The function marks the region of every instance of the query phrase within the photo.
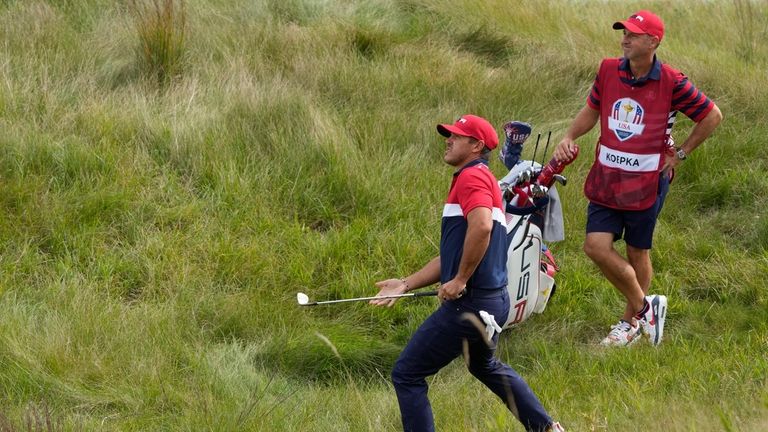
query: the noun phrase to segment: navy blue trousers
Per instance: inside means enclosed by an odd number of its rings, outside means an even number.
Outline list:
[[[431,406],[427,396],[428,388],[426,378],[436,373],[462,353],[465,340],[467,346],[469,372],[497,395],[516,416],[528,431],[545,431],[553,422],[527,383],[509,366],[497,359],[494,355],[499,336],[497,332],[489,343],[485,337],[484,326],[477,312],[484,310],[494,316],[499,325],[503,325],[509,312],[510,304],[506,289],[498,290],[491,296],[473,296],[471,291],[459,300],[444,302],[416,331],[400,355],[392,371],[392,379],[399,403],[404,432],[431,432],[435,430]]]

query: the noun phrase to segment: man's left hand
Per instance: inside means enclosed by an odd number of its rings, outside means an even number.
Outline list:
[[[677,158],[677,157],[673,152],[670,156],[670,154],[666,154],[665,156],[665,160],[664,164],[661,171],[668,172],[673,169],[682,162],[681,161],[681,160]]]
[[[464,295],[466,284],[455,279],[454,279],[442,285],[441,285],[438,291],[438,297],[442,300],[454,300],[459,298]]]

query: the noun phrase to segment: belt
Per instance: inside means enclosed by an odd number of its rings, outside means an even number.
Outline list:
[[[468,292],[467,297],[475,299],[486,299],[502,297],[507,291],[505,286],[501,288],[491,289],[480,289],[476,288],[467,290]]]

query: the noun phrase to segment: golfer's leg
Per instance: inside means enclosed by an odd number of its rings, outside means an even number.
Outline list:
[[[425,321],[414,334],[396,362],[392,372],[392,379],[399,403],[404,431],[409,432],[429,432],[434,431],[434,421],[430,403],[427,396],[428,386],[425,378],[436,373],[461,353],[461,338],[446,324],[455,319],[449,307],[442,306]]]
[[[484,384],[502,400],[528,431],[543,432],[552,424],[552,420],[528,384],[509,366],[497,359],[494,355],[498,334],[493,339],[490,346],[483,340],[477,340],[469,343],[469,351],[468,368],[471,373]]]

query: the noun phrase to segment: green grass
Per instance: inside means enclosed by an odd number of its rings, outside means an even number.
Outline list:
[[[498,126],[511,119],[527,121],[557,141],[584,101],[600,58],[620,54],[618,35],[609,24],[634,12],[620,2],[459,0],[251,1],[184,1],[183,38],[157,61],[177,61],[165,77],[144,55],[136,16],[125,2],[40,0],[0,2],[0,331],[0,430],[398,431],[397,403],[388,378],[392,363],[414,329],[436,307],[433,300],[402,301],[386,311],[361,304],[299,309],[294,298],[299,290],[319,299],[374,295],[374,281],[409,273],[437,253],[440,210],[451,172],[441,159],[442,142],[433,127],[469,111],[486,117]],[[658,56],[678,67],[719,104],[726,118],[720,128],[679,170],[655,236],[653,289],[671,296],[666,341],[656,350],[646,344],[627,350],[604,350],[595,346],[623,307],[619,297],[581,251],[586,204],[581,191],[597,133],[581,138],[582,155],[567,172],[571,184],[561,189],[568,239],[551,246],[562,267],[557,295],[545,313],[501,337],[499,354],[529,381],[552,414],[572,431],[620,431],[661,426],[672,431],[747,431],[768,429],[768,291],[763,277],[768,271],[767,169],[768,71],[768,11],[762,2],[648,2],[667,22],[668,32]],[[429,381],[437,427],[444,431],[523,430],[516,421],[457,361]],[[693,124],[680,118],[674,136],[682,138]],[[504,169],[494,156],[491,168],[500,176]]]

